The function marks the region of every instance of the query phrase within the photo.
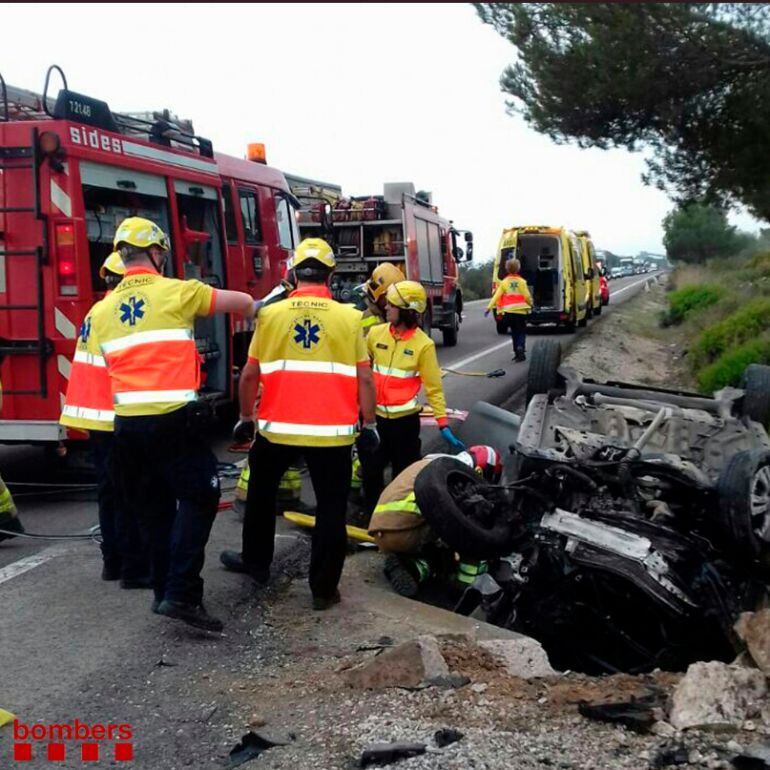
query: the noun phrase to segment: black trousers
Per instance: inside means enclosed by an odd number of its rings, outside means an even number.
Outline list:
[[[155,598],[195,604],[202,602],[203,581],[200,575],[204,562],[206,546],[217,510],[220,493],[216,459],[206,441],[188,428],[187,410],[183,408],[168,414],[132,417],[116,417],[115,426],[117,458],[121,468],[121,478],[127,513],[136,516],[150,550]]]
[[[294,446],[272,443],[258,433],[249,453],[250,473],[243,530],[242,557],[245,564],[257,570],[267,570],[273,560],[275,534],[276,498],[280,480],[287,468],[302,456],[307,464],[317,503],[315,527],[313,531],[309,578],[310,587],[314,596],[325,598],[333,596],[341,577],[346,551],[346,516],[352,469],[351,446],[330,447]]]
[[[505,313],[505,319],[512,341],[514,352],[518,354],[525,353],[526,345],[526,333],[527,315],[519,313]]]
[[[380,438],[380,445],[377,451],[368,455],[361,455],[362,477],[366,509],[368,513],[372,513],[384,488],[384,472],[387,465],[391,465],[393,479],[409,465],[421,458],[420,423],[419,412],[405,417],[392,419],[377,417],[377,425]]]
[[[134,580],[146,578],[150,573],[149,557],[144,547],[137,518],[126,514],[122,491],[118,481],[119,466],[115,460],[115,440],[113,432],[101,431],[90,431],[90,445],[96,473],[98,512],[102,540],[101,547],[104,565],[108,569],[117,573],[124,579]]]

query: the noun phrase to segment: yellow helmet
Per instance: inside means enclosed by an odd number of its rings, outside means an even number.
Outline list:
[[[293,256],[288,265],[288,269],[297,269],[307,260],[314,259],[330,269],[336,268],[336,260],[332,249],[327,242],[319,238],[305,238],[297,247]]]
[[[104,279],[107,271],[108,271],[117,275],[124,275],[127,270],[119,253],[116,251],[110,254],[105,260],[99,270],[99,276]]]
[[[372,302],[376,303],[387,291],[392,284],[404,281],[405,277],[401,270],[393,264],[388,262],[385,262],[378,265],[373,271],[370,278],[364,285],[366,293]]]
[[[165,233],[153,221],[139,217],[130,217],[123,220],[117,229],[114,237],[113,246],[117,250],[119,243],[125,243],[141,249],[156,246],[164,251],[170,250],[169,241]]]
[[[417,282],[407,280],[394,283],[388,288],[386,296],[388,303],[396,307],[415,311],[421,314],[425,312],[427,305],[427,296],[425,290],[421,284]]]

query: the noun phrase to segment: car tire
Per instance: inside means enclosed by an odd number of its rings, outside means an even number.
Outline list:
[[[721,527],[730,540],[736,552],[751,558],[757,558],[770,542],[770,450],[747,450],[736,453],[731,459],[720,475],[717,487],[719,498],[719,515],[723,517]]]
[[[498,335],[508,335],[509,333],[507,325],[504,320],[500,321],[496,321],[496,327]]]
[[[749,364],[744,372],[741,382],[741,386],[745,392],[743,398],[742,415],[767,427],[770,423],[770,366],[755,364]]]
[[[422,515],[436,535],[450,548],[465,558],[482,560],[504,555],[510,552],[515,529],[510,520],[487,522],[469,515],[469,511],[463,508],[460,495],[488,485],[477,473],[456,459],[449,457],[439,457],[426,466],[417,476],[414,489],[417,503]]]
[[[460,322],[460,316],[459,311],[455,308],[453,315],[452,326],[442,328],[443,347],[453,347],[457,345]]]
[[[561,363],[562,351],[560,343],[556,340],[538,340],[533,347],[529,357],[529,367],[527,377],[526,403],[529,403],[533,396],[540,394],[546,394],[555,389],[561,388],[563,381],[558,372]]]
[[[601,301],[600,302],[595,311],[595,315],[598,316],[602,315],[603,305]]]
[[[588,311],[586,311],[586,314],[577,322],[577,326],[581,328],[585,328],[587,326],[589,318]]]

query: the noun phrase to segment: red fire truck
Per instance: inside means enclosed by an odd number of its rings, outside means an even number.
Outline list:
[[[136,215],[153,219],[171,236],[173,256],[166,268],[168,274],[263,296],[277,283],[299,238],[294,210],[298,205],[281,172],[266,165],[263,145],[250,145],[250,161],[215,153],[210,141],[195,135],[191,125],[164,112],[136,115],[113,113],[105,102],[69,90],[65,81],[55,100],[47,96],[48,79],[42,96],[6,85],[0,76],[0,374],[4,397],[0,423],[0,443],[59,442],[80,436],[59,426],[58,420],[78,330],[88,309],[105,291],[97,271],[111,249],[115,228],[124,217]],[[252,324],[218,316],[197,321],[195,332],[203,369],[202,397],[221,403],[234,397],[239,367],[244,363]]]
[[[351,301],[355,288],[364,282],[378,263],[389,261],[399,265],[409,279],[418,281],[426,288],[428,303],[424,326],[427,333],[433,328],[441,329],[445,346],[456,346],[463,307],[462,292],[458,282],[458,263],[472,259],[473,241],[471,232],[456,229],[452,222],[440,217],[429,193],[416,192],[413,183],[386,183],[382,195],[344,198],[340,186],[286,174],[291,190],[302,204],[299,214],[299,227],[303,237],[323,235],[332,240],[337,256],[337,267],[332,280],[332,292],[337,300]],[[459,244],[461,234],[465,242],[465,250]]]

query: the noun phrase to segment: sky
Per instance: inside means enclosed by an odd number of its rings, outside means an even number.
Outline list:
[[[571,145],[557,145],[528,127],[520,116],[508,116],[498,78],[514,57],[514,48],[481,20],[468,4],[216,4],[25,5],[0,3],[0,26],[34,32],[3,35],[0,71],[8,84],[40,92],[49,63],[63,67],[70,89],[105,100],[115,111],[168,109],[193,121],[197,133],[212,140],[217,151],[243,156],[248,142],[266,143],[268,164],[296,174],[338,184],[350,195],[381,194],[384,182],[413,181],[417,189],[430,190],[441,214],[474,233],[476,260],[492,257],[502,228],[517,224],[561,225],[590,231],[596,246],[620,254],[663,253],[661,220],[673,205],[664,193],[642,185],[643,156],[622,150],[583,150]],[[759,225],[746,214],[730,217],[740,228],[755,232]]]

